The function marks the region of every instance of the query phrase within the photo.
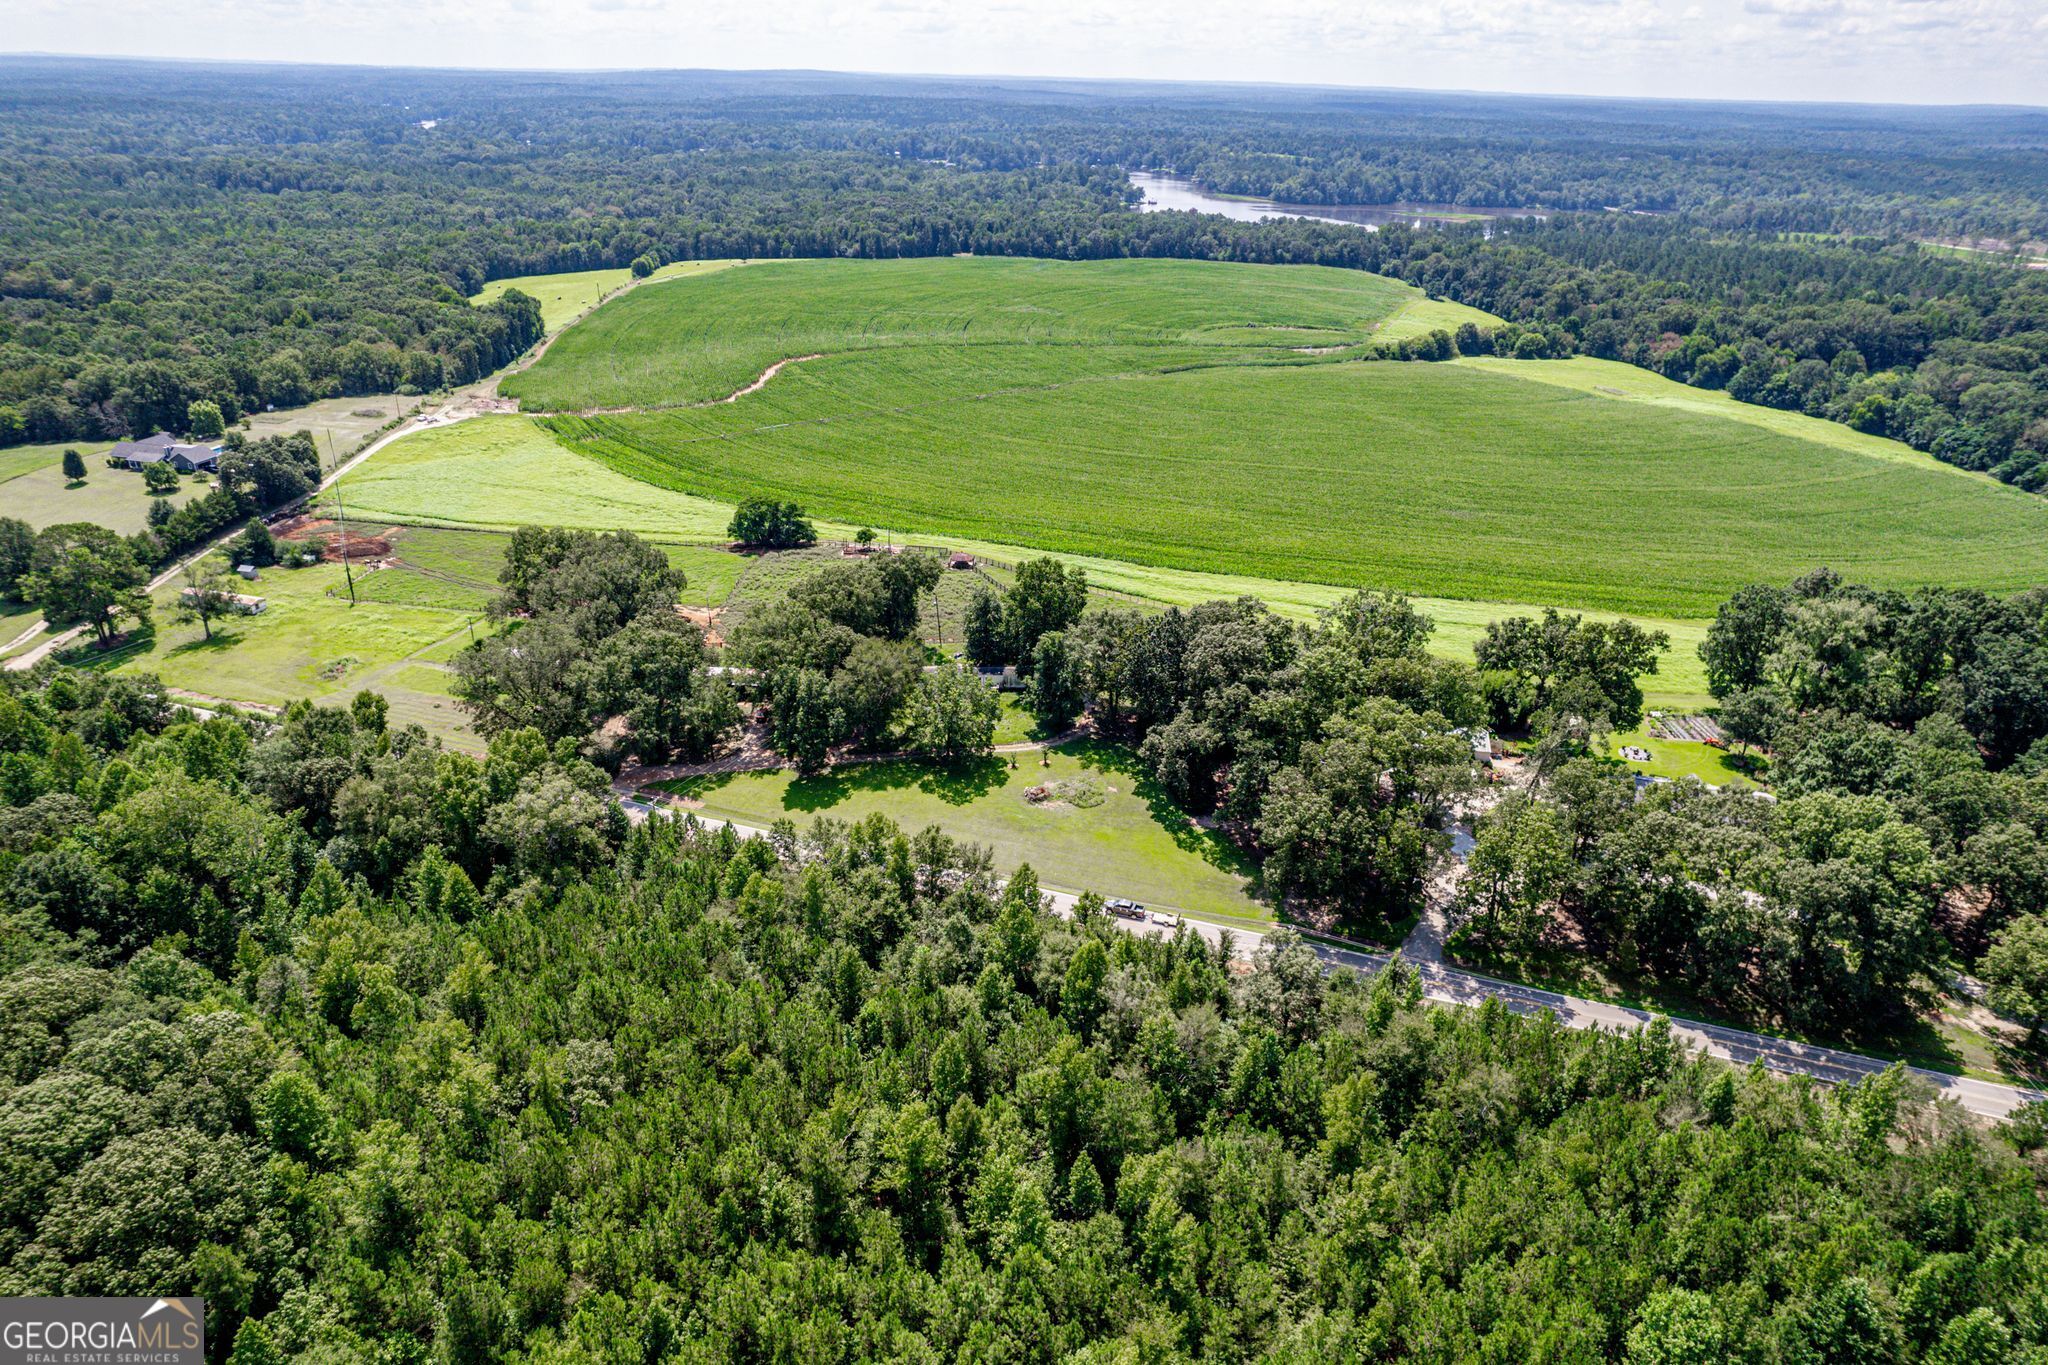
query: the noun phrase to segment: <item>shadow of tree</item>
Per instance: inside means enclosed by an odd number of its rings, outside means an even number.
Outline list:
[[[843,765],[826,773],[792,780],[782,802],[787,809],[809,814],[829,810],[861,792],[885,792],[911,786],[952,806],[966,806],[989,795],[1007,782],[1008,764],[990,755],[949,764],[908,760]]]
[[[1145,804],[1153,821],[1161,827],[1181,850],[1196,855],[1215,867],[1246,879],[1254,887],[1250,894],[1259,895],[1260,870],[1255,860],[1218,831],[1198,826],[1184,809],[1178,806],[1129,746],[1082,738],[1059,746],[1057,752],[1078,760],[1085,769],[1118,777],[1125,788]]]
[[[146,653],[154,646],[155,634],[152,626],[115,637],[113,641],[104,645],[94,638],[53,654],[55,661],[69,667],[102,671],[110,670],[129,660]]]
[[[244,638],[241,633],[216,629],[211,638],[203,637],[174,646],[165,652],[165,659],[178,657],[189,654],[221,651],[239,644]]]

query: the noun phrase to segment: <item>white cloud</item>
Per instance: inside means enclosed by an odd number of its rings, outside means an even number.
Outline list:
[[[2048,69],[2031,34],[2048,33],[2041,0],[1435,0],[1268,0],[1256,7],[1239,0],[1004,0],[977,6],[938,0],[777,0],[742,6],[698,0],[512,0],[493,15],[467,0],[102,0],[89,8],[67,0],[0,0],[0,44],[12,50],[81,52],[431,65],[616,68],[669,66],[798,67],[877,71],[1291,82],[1652,96],[2042,103]]]

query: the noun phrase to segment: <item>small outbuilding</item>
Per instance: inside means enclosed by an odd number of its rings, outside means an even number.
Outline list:
[[[975,558],[967,552],[957,551],[950,556],[949,567],[955,570],[972,570],[975,566]]]
[[[246,615],[261,614],[266,609],[267,601],[264,597],[235,593],[220,594],[228,605],[229,609],[237,614]],[[199,590],[188,587],[182,591],[181,598],[189,602],[197,595]]]

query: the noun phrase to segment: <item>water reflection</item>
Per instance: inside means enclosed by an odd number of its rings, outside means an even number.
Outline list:
[[[1426,223],[1502,217],[1542,217],[1539,210],[1441,205],[1307,205],[1252,199],[1223,198],[1205,192],[1191,180],[1158,172],[1130,171],[1129,182],[1146,196],[1140,211],[1199,211],[1219,214],[1238,221],[1255,222],[1268,217],[1293,217],[1376,229],[1384,223],[1405,223],[1420,227]]]

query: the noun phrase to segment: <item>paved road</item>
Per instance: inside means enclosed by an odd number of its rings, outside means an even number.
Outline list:
[[[1427,1000],[1474,1007],[1490,996],[1517,1013],[1533,1015],[1547,1009],[1572,1028],[1634,1029],[1647,1025],[1656,1017],[1648,1012],[1499,980],[1432,962],[1407,962],[1419,974]],[[1740,1066],[1759,1061],[1774,1071],[1807,1076],[1829,1083],[1853,1082],[1885,1071],[1892,1063],[1860,1054],[1674,1017],[1669,1020],[1674,1037],[1709,1054]],[[1990,1119],[2003,1119],[2026,1102],[2048,1100],[2046,1092],[1910,1067],[1908,1071],[1971,1113]],[[1398,957],[1309,938],[1305,940],[1329,969],[1378,972]],[[1183,917],[1187,927],[1214,945],[1228,935],[1237,956],[1251,958],[1265,937],[1259,932]],[[1155,936],[1171,935],[1175,925],[1115,918],[1110,922],[1125,932]],[[1077,896],[1070,891],[1045,888],[1055,912],[1071,917]],[[759,829],[698,814],[698,822],[710,829],[728,825],[744,838],[766,834]],[[630,819],[643,822],[656,808],[629,797],[621,797]]]

